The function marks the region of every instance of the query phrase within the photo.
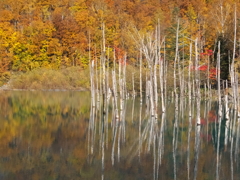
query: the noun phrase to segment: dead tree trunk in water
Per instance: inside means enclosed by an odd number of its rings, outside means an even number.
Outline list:
[[[142,50],[140,50],[140,102],[142,105]]]
[[[176,38],[176,48],[175,52],[174,67],[174,95],[176,96],[177,91],[176,88],[176,77],[177,79],[176,75],[176,71],[178,56],[178,43],[179,29],[179,18],[177,22]]]
[[[196,39],[195,42],[195,67],[197,68],[195,72],[195,82],[196,92],[197,108],[197,122],[196,120],[197,125],[200,125],[201,124],[200,119],[200,102],[201,98],[200,91],[200,77],[198,67],[199,63],[198,50],[198,39]]]
[[[192,61],[192,43],[190,43],[190,60],[189,58],[190,64],[188,68],[188,89],[189,103],[190,108],[189,106],[190,109],[189,112],[189,117],[193,116],[192,115],[191,108],[191,102],[192,98],[191,89],[192,89],[191,84],[191,75]]]
[[[218,88],[218,95],[219,107],[219,111],[218,113],[220,117],[222,116],[222,112],[221,99],[221,93],[220,78],[220,47],[221,45],[219,40],[218,44],[218,48],[217,59],[217,74]]]

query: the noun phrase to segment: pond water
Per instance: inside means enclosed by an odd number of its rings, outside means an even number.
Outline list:
[[[141,106],[139,98],[130,98],[124,101],[123,109],[118,111],[119,117],[117,121],[114,112],[113,100],[110,98],[103,113],[102,103],[97,103],[95,107],[91,107],[91,97],[90,92],[47,92],[3,91],[0,98],[0,179],[11,179],[15,180],[38,179],[49,180],[83,179],[130,180],[159,179],[163,180],[174,179],[197,179],[203,180],[222,179],[240,179],[239,154],[239,140],[240,126],[236,113],[231,109],[230,118],[228,122],[223,115],[220,121],[217,114],[218,103],[209,101],[202,101],[200,107],[201,125],[197,126],[195,120],[196,108],[194,99],[190,104],[186,99],[179,100],[178,111],[175,111],[175,100],[167,101],[165,113],[161,113],[160,107],[157,118],[149,115],[148,106],[144,100]],[[188,117],[191,109],[192,116]]]

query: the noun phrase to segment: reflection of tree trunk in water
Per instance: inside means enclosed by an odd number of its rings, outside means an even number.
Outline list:
[[[125,106],[126,106],[124,102],[127,102],[125,101],[121,102],[123,103],[122,105],[123,109],[121,110],[120,111],[120,118],[119,125],[118,129],[119,127],[118,134],[118,163],[120,160],[120,149],[121,137],[121,135],[124,142],[124,137],[123,139],[124,134],[124,130],[125,114]]]
[[[179,134],[179,115],[178,104],[177,106],[177,110],[176,108],[177,114],[176,119],[177,117],[176,122],[176,133],[175,144],[176,150],[178,147],[178,142],[179,136],[178,138]],[[178,99],[178,94],[177,97]],[[177,101],[178,103],[178,100]]]
[[[234,118],[235,114],[234,116],[235,112],[235,110],[233,108],[229,108],[229,118],[230,116],[229,123],[229,128],[228,132],[229,130],[228,137],[228,142],[231,143],[232,134],[234,121],[235,121]]]
[[[121,133],[122,125],[122,121],[120,121],[120,124],[118,134],[118,162],[120,162],[120,145]]]
[[[144,128],[141,138],[141,146],[146,139],[147,139],[148,142],[149,138],[148,140],[147,138],[147,134],[148,136],[151,126],[150,118],[147,122],[147,123]],[[147,142],[146,144],[146,148],[145,148],[147,152],[148,144]]]
[[[114,165],[114,155],[115,145],[117,133],[119,121],[116,121],[116,125],[114,129],[116,129],[114,131],[113,138],[112,151],[111,157],[112,161],[112,165]]]
[[[98,123],[99,121],[99,127],[98,125],[99,131],[98,130],[100,139],[99,145],[99,152],[101,152],[102,137],[102,126],[104,126],[103,118],[104,112],[103,114],[104,110],[104,105],[105,107],[104,103],[105,104],[104,96],[102,93],[101,97],[102,97],[100,102],[99,109],[99,119]]]
[[[234,139],[235,129],[236,121],[237,117],[236,119],[237,115],[237,111],[234,111],[234,115],[231,131],[231,141],[230,139],[231,143],[230,155],[231,169],[231,180],[235,179],[233,177],[234,168],[233,170],[233,149]]]
[[[188,176],[188,180],[190,179],[190,141],[191,137],[192,123],[192,104],[195,104],[193,103],[192,103],[191,84],[191,74],[190,67],[192,66],[189,66],[188,73],[188,97],[189,95],[188,100],[188,104],[189,110],[188,108],[189,121],[188,138],[187,155],[187,166]],[[190,43],[190,63],[192,63],[191,57],[192,47],[192,43]]]
[[[216,141],[218,136],[217,135],[217,131],[218,133],[217,128],[217,118],[214,123],[214,128],[211,130],[214,132],[213,137],[214,135],[213,142],[214,144],[218,143]],[[215,130],[215,131],[212,130],[216,129]]]
[[[154,131],[153,140],[153,157],[154,161],[153,166],[153,180],[157,179],[156,178],[156,134]]]
[[[92,107],[90,111],[90,116],[88,128],[87,140],[88,146],[88,162],[89,162],[90,148],[90,131],[91,127],[90,129],[91,125],[91,121],[92,111]]]
[[[220,179],[219,178],[220,162],[220,143],[221,127],[221,118],[223,117],[219,116],[218,119],[218,126],[217,141],[217,152],[216,167],[216,180]],[[221,105],[222,104],[219,104],[219,108],[222,108]],[[221,112],[221,110],[218,111]]]
[[[148,147],[148,153],[150,150],[150,146],[153,140],[153,136],[155,129],[154,129],[156,121],[156,115],[157,115],[154,102],[154,89],[152,87],[153,84],[151,83],[153,82],[152,77],[152,72],[150,76],[151,80],[149,81],[148,82],[150,90],[150,114],[151,112],[150,116],[149,120],[150,120],[151,125],[150,127]]]
[[[141,159],[140,160],[141,151],[142,143],[141,140],[142,142],[141,133],[142,119],[142,112],[141,114],[142,110],[142,102],[140,102],[140,106],[139,117],[139,163]]]
[[[238,165],[238,161],[239,149],[239,144],[240,136],[239,138],[240,134],[240,122],[239,124],[240,120],[240,117],[238,117],[237,130],[236,137],[235,152],[235,160],[237,163]]]
[[[126,116],[126,112],[127,108],[126,110],[127,106],[127,101],[125,101],[123,114],[122,123],[122,129],[123,133],[122,131],[122,137],[123,143],[125,143],[126,135],[126,130],[125,132],[126,129],[125,127],[126,123],[125,125],[126,119],[125,120]]]
[[[208,138],[209,128],[209,116],[207,116],[207,136]],[[208,110],[210,110],[211,104],[211,99],[209,97],[208,104]],[[207,142],[208,144],[208,141]]]
[[[133,122],[134,117],[134,113],[135,101],[135,96],[133,96],[133,100],[132,109],[132,124]]]
[[[200,141],[200,134],[201,126],[196,126],[195,141],[195,149],[194,164],[194,180],[198,179],[197,178],[198,164],[199,155]]]
[[[173,156],[174,170],[174,180],[178,179],[177,178],[177,174],[176,176],[177,173],[176,166],[176,153],[175,144],[173,147]]]
[[[193,100],[196,96],[195,89],[195,80],[193,78],[192,83],[192,88]]]
[[[97,120],[96,122],[97,116],[97,108],[95,111],[95,117],[93,122],[92,123],[92,140],[91,151],[93,155],[94,146],[96,137],[97,129]]]
[[[124,109],[120,110],[120,116],[119,120],[116,120],[116,123],[114,127],[113,128],[113,138],[112,153],[111,157],[112,161],[112,165],[114,165],[114,154],[116,141],[117,139],[117,151],[118,149],[117,153],[118,161],[120,161],[120,152],[121,138],[124,143],[125,141],[125,117],[126,105],[127,104],[123,103],[127,101],[122,101],[122,108]]]
[[[102,121],[102,125],[101,138],[101,149],[102,155],[101,153],[102,157],[102,170],[101,168],[102,172],[102,180],[104,179],[104,167],[105,169],[104,165],[105,151],[104,153],[105,149],[105,121],[107,120],[106,115],[103,111]],[[106,130],[107,132],[107,129]]]
[[[115,109],[115,99],[113,95],[112,102],[112,114],[111,127],[113,128],[115,125],[116,118],[115,111],[116,107]]]
[[[106,147],[108,150],[108,120],[109,108],[109,104],[110,98],[107,98],[106,105],[106,112],[105,125],[106,133],[105,133],[106,135],[105,139],[106,137]]]
[[[155,117],[152,117],[152,115],[149,119],[150,123],[150,127],[149,138],[147,151],[150,152],[150,145],[152,144],[153,138],[155,131],[155,124],[156,126],[155,121]]]
[[[207,105],[207,101],[205,99],[204,104],[204,117],[203,117],[206,121],[207,117],[208,108]]]
[[[87,139],[88,143],[88,156],[89,158],[90,154],[93,154],[94,138],[95,120],[95,107],[91,107],[90,114],[89,124],[88,129],[88,141]]]
[[[189,124],[188,135],[188,139],[187,154],[187,166],[188,176],[188,180],[190,179],[190,143],[191,141],[190,142],[191,138],[192,122],[192,119],[190,115],[189,118]],[[192,105],[188,106],[191,107],[191,106]]]
[[[161,127],[159,133],[158,148],[158,152],[157,156],[158,154],[157,159],[158,157],[157,162],[157,174],[156,179],[158,179],[158,173],[159,167],[161,164],[162,156],[164,152],[164,133],[165,117],[165,113],[163,113],[162,116]]]
[[[179,113],[180,111],[180,117],[179,115],[180,119],[180,124],[183,125],[184,123],[185,117],[184,119],[185,111],[184,106],[185,108],[184,104],[186,103],[186,98],[182,96],[180,98],[180,109]],[[180,137],[181,135],[180,140],[181,154],[183,154],[183,148],[185,148],[183,144],[184,144],[183,138],[184,134],[184,126],[181,126],[181,130],[180,133],[181,131]],[[181,163],[183,163],[183,156],[181,156]]]
[[[177,147],[178,131],[178,94],[175,94],[175,120],[173,128],[173,144],[172,142],[173,148],[173,157],[174,173],[174,180],[178,179],[177,178],[177,174],[176,161],[176,151]]]

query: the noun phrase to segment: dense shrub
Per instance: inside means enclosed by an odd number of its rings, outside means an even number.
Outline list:
[[[35,69],[31,71],[23,73],[16,73],[12,75],[11,82],[11,88],[16,89],[39,89],[43,90],[48,89],[48,90],[52,89],[57,90],[82,90],[84,86],[85,89],[89,88],[90,84],[89,79],[89,71],[87,70],[83,70],[82,68],[78,67],[69,67],[69,68],[58,70],[47,69],[41,68]]]

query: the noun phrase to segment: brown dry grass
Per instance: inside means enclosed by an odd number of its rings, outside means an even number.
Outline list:
[[[82,90],[83,88],[87,89],[90,87],[89,76],[89,70],[83,70],[82,68],[78,67],[72,67],[68,68],[59,70],[45,69],[41,68],[32,70],[32,71],[24,73],[16,73],[12,75],[11,80],[11,88],[14,89],[27,89],[44,90],[48,89],[61,90]]]

